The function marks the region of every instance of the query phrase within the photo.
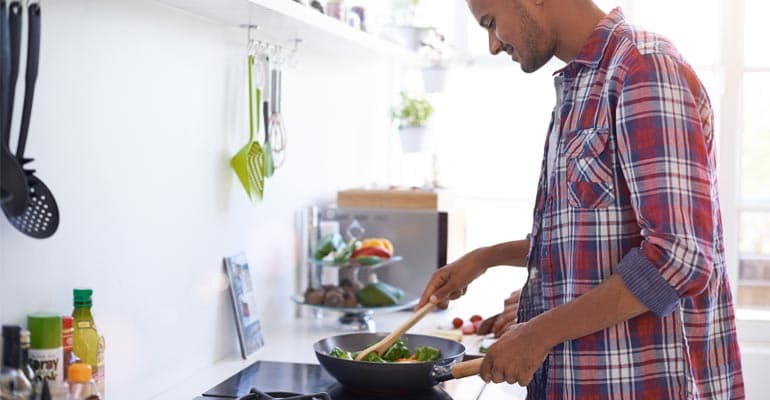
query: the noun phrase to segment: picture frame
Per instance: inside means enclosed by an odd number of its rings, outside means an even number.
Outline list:
[[[222,258],[228,280],[239,343],[242,358],[245,359],[265,345],[261,330],[261,323],[257,311],[256,294],[254,290],[246,254],[241,252],[234,255]]]

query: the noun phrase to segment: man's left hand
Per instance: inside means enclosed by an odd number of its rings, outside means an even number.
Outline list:
[[[545,342],[544,337],[534,332],[533,326],[527,323],[511,325],[489,349],[481,367],[480,376],[487,383],[492,382],[497,383],[506,382],[510,384],[517,383],[521,386],[525,386],[529,384],[535,372],[545,359],[550,348]]]

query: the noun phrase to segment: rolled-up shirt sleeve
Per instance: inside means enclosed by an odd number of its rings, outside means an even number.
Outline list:
[[[716,167],[709,162],[710,146],[693,92],[700,87],[690,67],[676,62],[668,56],[656,54],[644,55],[638,54],[625,76],[617,103],[615,125],[617,136],[617,151],[621,169],[641,231],[642,241],[641,246],[629,252],[616,267],[616,272],[641,303],[659,316],[666,315],[675,309],[681,298],[699,293],[707,286],[713,267],[714,215],[714,190]]]

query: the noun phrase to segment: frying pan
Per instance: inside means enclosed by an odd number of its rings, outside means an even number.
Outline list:
[[[443,381],[478,374],[481,359],[470,361],[466,363],[459,363],[463,358],[466,348],[460,343],[442,338],[416,334],[407,334],[403,335],[411,352],[418,346],[431,346],[440,350],[442,358],[433,362],[397,363],[381,363],[340,359],[328,355],[335,346],[347,351],[357,351],[362,350],[384,338],[388,333],[355,333],[328,337],[317,342],[313,345],[318,360],[322,367],[342,384],[348,387],[365,390],[392,393],[402,393],[426,390]]]

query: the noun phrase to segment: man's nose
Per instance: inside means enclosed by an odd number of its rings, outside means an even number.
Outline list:
[[[488,29],[489,50],[492,55],[496,55],[500,53],[503,48],[503,44],[497,37],[494,31],[490,29],[489,31]]]

